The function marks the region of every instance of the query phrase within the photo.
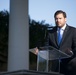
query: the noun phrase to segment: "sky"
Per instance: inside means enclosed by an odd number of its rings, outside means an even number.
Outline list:
[[[54,25],[55,25],[54,17],[54,13],[58,10],[62,10],[66,12],[67,16],[67,24],[71,25],[72,26],[76,27],[76,23],[75,25],[76,19],[76,0],[29,0],[28,7],[28,13],[30,16],[30,18],[36,21],[42,22],[40,21],[44,20],[45,22],[46,23],[47,23],[51,25],[51,24]],[[9,1],[11,0],[0,0],[0,11],[3,10],[8,10],[9,12],[10,8],[9,10],[10,6]]]
[[[37,21],[41,21],[40,22],[43,20],[45,20],[45,22],[50,24],[51,26],[51,24],[54,25],[55,25],[54,18],[54,13],[58,10],[62,10],[66,12],[67,16],[67,23],[72,26],[76,27],[76,23],[75,25],[76,21],[76,0],[29,0],[29,14],[32,20],[33,19]]]
[[[9,1],[11,0],[0,0],[0,11],[4,11],[5,10],[9,11],[9,4],[10,6]]]

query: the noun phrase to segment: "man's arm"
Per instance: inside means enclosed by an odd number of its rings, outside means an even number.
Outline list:
[[[73,51],[75,58],[76,56],[76,29],[75,27],[73,34],[74,32],[73,37]]]

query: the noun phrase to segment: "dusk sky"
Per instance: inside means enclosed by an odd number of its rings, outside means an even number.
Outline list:
[[[30,16],[30,18],[35,20],[36,21],[42,22],[40,21],[45,20],[45,23],[47,23],[51,25],[51,24],[54,25],[55,25],[54,20],[54,15],[55,11],[60,10],[62,10],[66,12],[67,14],[67,23],[72,26],[76,27],[76,23],[75,25],[76,19],[76,0],[29,0],[28,7],[29,7],[28,10],[29,13],[28,13]],[[9,1],[11,0],[0,0],[0,11],[3,10],[8,10],[9,11],[10,10],[10,6]]]

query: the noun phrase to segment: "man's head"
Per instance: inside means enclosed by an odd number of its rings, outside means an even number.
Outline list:
[[[63,27],[65,25],[66,21],[66,17],[67,17],[65,12],[61,10],[59,10],[55,12],[54,16],[56,25],[59,27]]]

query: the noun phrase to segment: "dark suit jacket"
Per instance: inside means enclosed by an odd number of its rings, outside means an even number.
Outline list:
[[[74,52],[75,54],[76,48],[76,28],[72,27],[67,25],[64,31],[62,39],[60,45],[58,45],[57,34],[57,27],[55,27],[51,30],[49,31],[48,36],[48,41],[49,45],[50,45],[64,52],[68,53],[69,51],[70,50]]]
[[[68,54],[70,54],[70,51],[74,52],[73,53],[73,57],[72,55],[71,59],[75,57],[76,55],[76,28],[72,27],[68,25],[67,25],[64,31],[61,43],[59,44],[61,45],[58,45],[57,34],[57,27],[56,26],[51,30],[49,31],[48,35],[48,39],[47,40],[49,45],[54,47],[57,48],[57,49],[62,51]],[[74,60],[70,61],[75,63],[74,64],[76,64],[76,59]],[[67,58],[66,60],[63,60],[66,62]],[[65,66],[67,65],[62,65]],[[68,63],[69,63],[69,62],[68,61]],[[65,64],[66,64],[67,63],[65,63]],[[73,63],[72,63],[72,64],[73,64]]]

